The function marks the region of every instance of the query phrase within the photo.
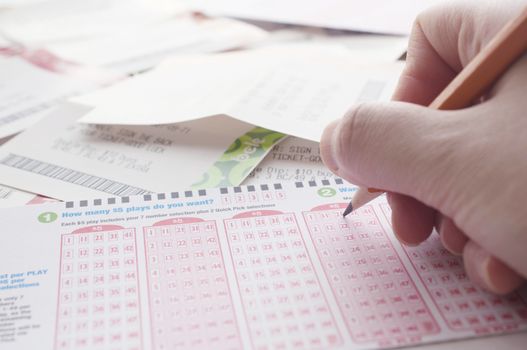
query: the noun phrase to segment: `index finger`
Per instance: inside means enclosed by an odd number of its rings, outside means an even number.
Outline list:
[[[448,84],[456,75],[493,37],[503,26],[527,1],[502,1],[498,2],[482,1],[466,1],[433,7],[420,14],[416,20],[410,37],[405,68],[401,76],[393,98],[395,100],[424,105],[428,105]]]

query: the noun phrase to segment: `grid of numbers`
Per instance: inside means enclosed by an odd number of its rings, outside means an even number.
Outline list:
[[[416,247],[405,247],[406,252],[420,277],[438,308],[447,325],[454,330],[472,330],[478,333],[490,333],[501,332],[517,328],[520,323],[527,323],[527,306],[524,300],[516,293],[504,297],[493,295],[482,290],[470,282],[464,270],[462,259],[451,254],[443,247],[438,234],[433,234],[430,238]],[[383,205],[382,210],[389,218],[390,210],[388,205]]]
[[[192,218],[179,218],[161,222],[151,227],[145,228],[145,243],[153,343],[155,349],[241,349],[241,344],[237,324],[234,313],[231,296],[219,243],[216,222]]]
[[[314,348],[327,349],[343,343],[339,333],[302,238],[294,214],[286,214],[275,211],[264,210],[244,213],[224,221],[233,263],[253,346],[256,350],[273,349],[310,349]]]
[[[119,349],[140,350],[142,342],[138,282],[137,257],[135,231],[116,226],[92,226],[61,236],[61,251],[57,323],[55,349]]]
[[[437,333],[439,329],[435,321],[414,284],[376,216],[370,207],[353,212],[346,219],[341,216],[346,203],[321,206],[303,214],[328,280],[332,288],[352,338],[358,343],[373,342],[386,346],[415,342],[425,335]]]

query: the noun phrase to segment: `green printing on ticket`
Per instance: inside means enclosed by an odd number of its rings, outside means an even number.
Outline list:
[[[242,183],[249,173],[256,167],[269,151],[272,147],[287,137],[287,135],[274,131],[259,127],[255,127],[235,140],[224,153],[203,176],[200,181],[192,185],[192,188],[209,188],[229,186],[236,186]]]

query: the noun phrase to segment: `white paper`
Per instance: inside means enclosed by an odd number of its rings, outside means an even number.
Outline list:
[[[293,137],[289,137],[273,147],[269,153],[255,168],[248,177],[244,180],[243,184],[247,185],[274,182],[308,181],[330,179],[337,177],[323,164],[320,154],[318,142]]]
[[[48,0],[0,0],[0,11],[3,7],[10,8],[26,6],[30,4],[41,3],[39,2],[50,1]]]
[[[101,66],[130,73],[153,67],[169,54],[217,52],[240,47],[257,42],[266,37],[266,33],[257,27],[237,21],[225,19],[200,19],[189,16],[179,16],[179,17],[159,23],[135,27],[128,30],[84,40],[62,42],[45,46],[51,51],[63,58],[76,62]]]
[[[525,289],[507,296],[493,296],[470,283],[464,271],[462,260],[444,249],[437,234],[416,248],[402,246],[394,236],[388,220],[390,212],[384,197],[342,218],[352,188],[340,180],[327,180],[203,190],[185,190],[138,197],[95,199],[0,210],[3,233],[0,237],[0,344],[3,350],[22,349],[218,349],[326,349],[330,350],[390,348],[523,331],[527,330],[527,294]]]
[[[402,36],[394,36],[352,33],[345,31],[311,27],[302,27],[286,25],[276,27],[264,25],[260,22],[250,22],[268,31],[268,35],[264,40],[258,41],[247,46],[254,48],[272,45],[312,44],[339,45],[346,47],[356,57],[366,61],[373,62],[379,61],[384,62],[392,62],[397,60],[403,55],[407,48],[408,41],[408,37]]]
[[[166,191],[175,187],[189,187],[200,179],[205,172],[218,160],[236,138],[250,130],[254,126],[223,116],[164,126],[128,127],[102,125],[94,126],[77,123],[77,119],[86,112],[86,108],[73,105],[63,105],[52,112],[34,127],[19,135],[0,148],[0,183],[28,191],[63,200],[82,197],[126,195]]]
[[[40,46],[67,40],[82,40],[99,36],[103,36],[109,33],[126,32],[135,28],[165,20],[184,10],[186,8],[176,1],[145,0],[56,0],[24,6],[0,13],[0,32],[11,39],[26,45]]]
[[[0,146],[7,142],[8,141],[13,137],[16,135],[10,135],[12,136],[8,136],[0,139]]]
[[[342,47],[314,45],[294,45],[239,52],[211,55],[175,57],[162,64],[155,70],[111,87],[74,99],[74,101],[94,108],[80,120],[85,123],[142,125],[180,122],[220,114],[225,114],[242,121],[287,134],[318,141],[325,126],[332,120],[342,117],[352,104],[360,101],[389,100],[402,67],[402,63],[377,63],[371,64],[357,63],[352,54]]]
[[[117,79],[117,74],[70,63],[63,61],[45,51],[24,49],[24,48],[15,47],[0,49],[0,103],[0,139],[4,138],[19,132],[33,124],[41,118],[54,106],[63,100],[77,94],[87,92]]]
[[[0,48],[4,48],[9,46],[11,43],[11,41],[1,35],[0,36]]]
[[[371,32],[394,34],[409,34],[413,22],[418,13],[430,6],[445,1],[443,0],[401,0],[397,1],[385,0],[312,0],[308,1],[296,0],[191,0],[186,2],[191,8],[203,11],[208,14],[284,23]]]
[[[17,207],[26,204],[35,198],[35,194],[22,191],[6,186],[0,185],[0,208],[9,207]]]

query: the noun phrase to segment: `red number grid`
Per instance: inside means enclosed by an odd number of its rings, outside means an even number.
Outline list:
[[[453,255],[443,247],[438,234],[433,234],[429,239],[415,247],[403,247],[422,281],[447,324],[452,330],[459,331],[472,330],[480,334],[501,332],[517,328],[521,324],[527,322],[527,306],[524,300],[516,293],[506,296],[498,296],[488,293],[471,283],[464,271],[462,259]],[[388,204],[383,204],[381,209],[388,218],[391,212]]]
[[[256,350],[273,349],[327,349],[341,344],[342,340],[335,323],[334,319],[307,251],[294,214],[266,210],[243,213],[224,221],[232,259],[253,346]]]
[[[404,247],[407,253],[419,275],[448,325],[452,330],[474,330],[479,333],[496,332],[517,328],[518,324],[527,322],[527,309],[525,303],[517,293],[504,297],[493,295],[484,291],[470,282],[464,270],[462,259],[453,255],[442,246],[438,235],[434,235],[417,247]]]
[[[88,227],[62,236],[61,241],[60,270],[55,349],[141,349],[142,345],[137,263],[136,239],[134,230],[109,225]]]
[[[163,221],[151,227],[144,228],[150,310],[152,326],[153,348],[158,349],[241,349],[241,345],[238,328],[234,313],[231,296],[219,243],[216,222],[192,218],[181,218]]]
[[[346,219],[341,216],[346,203],[321,206],[303,214],[325,272],[352,338],[359,343],[375,342],[381,346],[390,346],[418,342],[422,336],[438,333],[439,329],[436,322],[426,305],[371,207],[366,207],[352,213]]]

